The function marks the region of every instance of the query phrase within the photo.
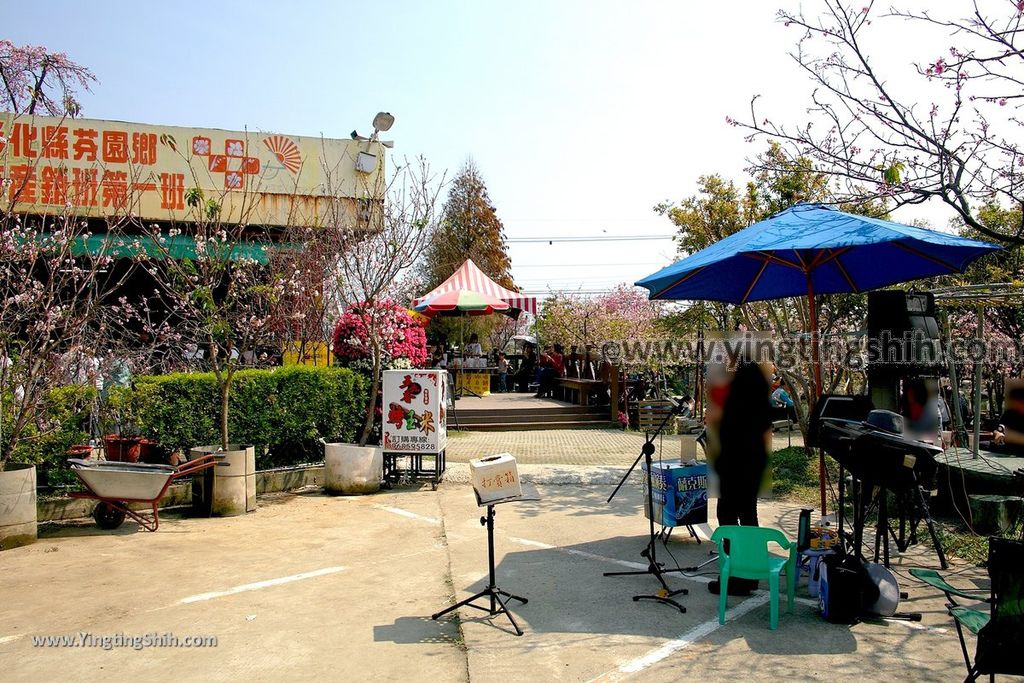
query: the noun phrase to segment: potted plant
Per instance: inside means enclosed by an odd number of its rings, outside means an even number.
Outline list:
[[[108,390],[105,404],[106,422],[113,431],[106,431],[103,437],[105,456],[108,461],[139,462],[152,463],[160,460],[156,457],[157,443],[145,436],[144,416],[146,412],[146,408],[153,399],[155,388],[148,385],[137,387],[114,385]]]
[[[441,185],[430,173],[428,165],[421,158],[415,167],[408,164],[398,167],[385,188],[382,172],[366,181],[374,183],[365,194],[373,199],[365,203],[364,215],[355,217],[337,201],[329,215],[327,234],[336,240],[335,252],[342,256],[324,272],[323,282],[336,286],[330,299],[344,305],[334,334],[336,362],[360,368],[368,377],[369,390],[363,412],[363,422],[356,444],[334,443],[325,445],[325,488],[332,493],[363,493],[378,490],[383,473],[383,448],[372,443],[379,414],[379,397],[383,370],[392,363],[420,364],[426,360],[425,339],[420,328],[402,308],[389,299],[401,277],[419,257],[434,231],[435,207]],[[360,472],[370,472],[365,476],[355,476]]]

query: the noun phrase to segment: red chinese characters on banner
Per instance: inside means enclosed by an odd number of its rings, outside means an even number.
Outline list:
[[[73,159],[77,161],[81,160],[95,162],[97,158],[98,147],[96,141],[98,135],[98,131],[94,129],[80,129],[73,130],[75,141],[73,145]]]
[[[40,201],[42,204],[57,205],[63,205],[67,203],[68,197],[68,179],[67,170],[63,168],[57,168],[49,166],[43,166],[41,176],[41,192]]]
[[[8,198],[11,203],[35,203],[37,199],[36,170],[34,166],[27,164],[17,164],[9,167],[9,174],[5,174],[5,180],[10,181]]]
[[[98,169],[90,169],[74,168],[72,179],[72,203],[77,206],[86,207],[94,207],[98,205]]]
[[[161,208],[165,209],[178,210],[184,209],[183,192],[184,194],[184,174],[180,173],[161,173],[160,178]]]
[[[68,128],[64,126],[44,126],[43,149],[43,157],[53,159],[68,159],[69,152],[68,137]]]
[[[21,122],[16,122],[13,127],[11,136],[12,146],[11,152],[14,157],[33,158],[38,158],[38,151],[36,148],[36,142],[38,138],[38,132],[37,127]]]
[[[186,138],[192,143],[179,152],[170,135],[154,127],[140,128],[130,124],[65,120],[18,120],[13,117],[0,119],[0,150],[13,162],[0,168],[0,176],[7,184],[1,195],[20,205],[40,204],[50,208],[59,207],[94,209],[148,211],[156,215],[185,211],[184,193],[191,170],[201,170],[205,164],[215,188],[243,192],[257,187],[256,181],[265,164],[240,134],[193,134]],[[166,144],[174,154],[159,150]],[[180,165],[187,170],[178,173]]]
[[[102,161],[109,163],[114,163],[123,164],[128,162],[129,156],[128,132],[124,131],[103,131],[102,136]]]
[[[157,138],[155,133],[132,133],[132,162],[137,164],[150,165],[156,163],[157,147]]]
[[[109,207],[118,210],[123,209],[127,206],[128,194],[128,180],[127,173],[122,171],[104,171],[102,181],[102,206],[105,208]]]

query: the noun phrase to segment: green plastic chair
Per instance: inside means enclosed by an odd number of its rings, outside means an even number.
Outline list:
[[[770,591],[770,629],[777,629],[778,625],[780,574],[785,566],[787,585],[787,614],[794,611],[797,560],[796,543],[792,542],[779,530],[772,528],[745,526],[721,526],[716,529],[711,540],[718,545],[720,573],[719,623],[724,625],[727,600],[727,588],[730,577],[748,579],[767,580]],[[773,542],[789,553],[788,558],[779,558],[768,553],[768,545]],[[726,540],[729,544],[728,554],[725,549]]]

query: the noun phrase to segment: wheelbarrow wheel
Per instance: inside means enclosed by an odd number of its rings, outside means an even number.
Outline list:
[[[100,501],[93,512],[93,517],[98,526],[102,529],[109,530],[116,529],[122,525],[126,516],[125,510],[120,509],[110,502]]]

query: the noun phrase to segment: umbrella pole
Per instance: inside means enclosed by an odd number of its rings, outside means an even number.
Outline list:
[[[811,359],[815,388],[815,404],[822,394],[822,386],[820,362],[820,353],[818,336],[818,322],[812,278],[809,272],[807,277],[808,287],[808,297],[811,334]],[[825,458],[823,449],[818,448],[819,464],[819,481],[820,503],[823,516],[827,514],[825,476]],[[813,404],[810,405],[813,411]]]

